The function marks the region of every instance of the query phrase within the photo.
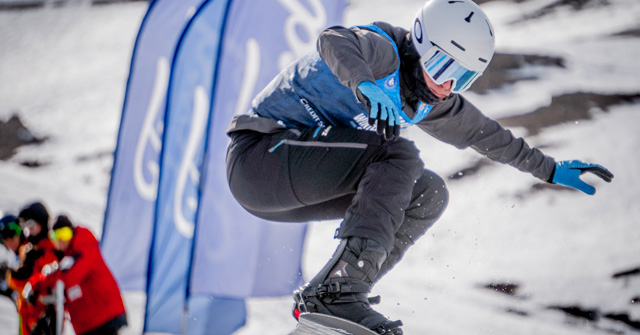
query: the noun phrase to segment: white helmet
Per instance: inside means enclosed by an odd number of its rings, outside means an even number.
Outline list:
[[[418,12],[413,25],[412,38],[414,45],[420,56],[420,62],[423,68],[435,82],[439,84],[452,79],[456,82],[453,92],[460,92],[466,90],[476,78],[484,72],[494,54],[495,42],[493,28],[488,18],[479,6],[470,0],[428,0]]]

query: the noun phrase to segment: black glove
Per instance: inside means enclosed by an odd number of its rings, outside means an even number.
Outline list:
[[[17,270],[12,271],[12,277],[18,280],[26,280],[30,278],[33,273],[33,270],[36,260],[44,255],[44,251],[40,249],[30,249],[26,254],[25,258],[20,266]]]

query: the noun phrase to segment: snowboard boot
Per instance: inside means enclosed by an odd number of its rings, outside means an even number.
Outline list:
[[[391,335],[402,335],[402,321],[392,321],[371,308],[371,304],[379,303],[379,297],[368,298],[373,281],[377,276],[381,266],[387,256],[386,250],[379,244],[373,240],[356,237],[351,237],[342,240],[333,256],[320,272],[308,283],[294,292],[294,306],[293,313],[296,320],[302,312],[326,314],[346,319],[357,323],[380,334]]]

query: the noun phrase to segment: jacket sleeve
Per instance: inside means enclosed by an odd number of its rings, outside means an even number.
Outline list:
[[[337,26],[326,29],[318,36],[317,48],[320,56],[344,86],[351,88],[355,95],[357,85],[364,81],[373,81],[385,77],[397,69],[399,62],[399,58],[391,41],[385,37],[373,31],[356,27],[350,29]]]
[[[35,248],[26,252],[25,258],[17,269],[11,271],[12,278],[18,281],[25,281],[29,279],[33,273],[34,267],[37,260],[44,255],[44,250]]]
[[[504,128],[496,121],[483,115],[477,108],[459,94],[453,94],[450,98],[435,107],[418,125],[421,129],[438,139],[462,149],[470,147],[485,156],[495,161],[508,164],[522,171],[530,173],[541,180],[548,181],[556,164],[553,158],[545,155],[538,149],[532,148],[521,138],[517,138],[508,130]]]

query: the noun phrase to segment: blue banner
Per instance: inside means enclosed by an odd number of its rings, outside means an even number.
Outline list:
[[[277,223],[261,220],[244,211],[231,195],[226,178],[225,163],[226,151],[229,139],[224,133],[234,114],[244,112],[249,109],[252,98],[269,83],[277,73],[298,57],[314,50],[318,34],[326,27],[341,23],[346,0],[244,0],[233,1],[227,19],[220,62],[217,74],[208,145],[206,170],[202,198],[202,205],[198,218],[197,251],[194,256],[192,284],[192,293],[228,297],[269,296],[291,294],[292,290],[300,284],[302,279],[300,267],[306,225]]]
[[[171,69],[166,111],[155,226],[149,265],[145,327],[146,332],[185,333],[191,327],[185,320],[187,285],[190,272],[196,216],[200,200],[201,173],[203,169],[207,131],[211,107],[211,92],[219,51],[221,35],[226,15],[228,0],[208,0],[198,9],[184,31],[178,45]],[[237,326],[244,324],[244,300],[219,300],[216,305],[225,310],[228,305],[239,312],[224,319],[213,317],[219,327],[231,323]],[[194,313],[203,313],[200,307],[209,305],[196,304]],[[198,318],[188,318],[194,322],[198,322]]]
[[[122,290],[146,290],[148,259],[155,214],[159,172],[159,158],[162,147],[165,111],[165,98],[169,80],[170,68],[177,42],[195,10],[203,0],[157,0],[151,2],[141,25],[134,48],[121,120],[101,241],[102,252]]]
[[[225,158],[229,140],[225,131],[233,115],[248,110],[251,100],[279,71],[296,58],[314,49],[317,34],[327,26],[340,23],[347,0],[154,0],[151,4],[141,26],[133,53],[116,152],[101,244],[103,254],[123,290],[147,290],[145,331],[176,334],[206,334],[216,328],[216,333],[229,334],[244,324],[246,315],[244,297],[287,295],[301,282],[301,263],[306,225],[267,222],[251,216],[233,200],[226,181]]]
[[[188,308],[186,324],[187,324],[186,334],[190,335],[231,334],[236,330],[244,325],[246,320],[246,312],[245,305],[243,300],[221,298],[206,296],[190,296],[188,303]]]

